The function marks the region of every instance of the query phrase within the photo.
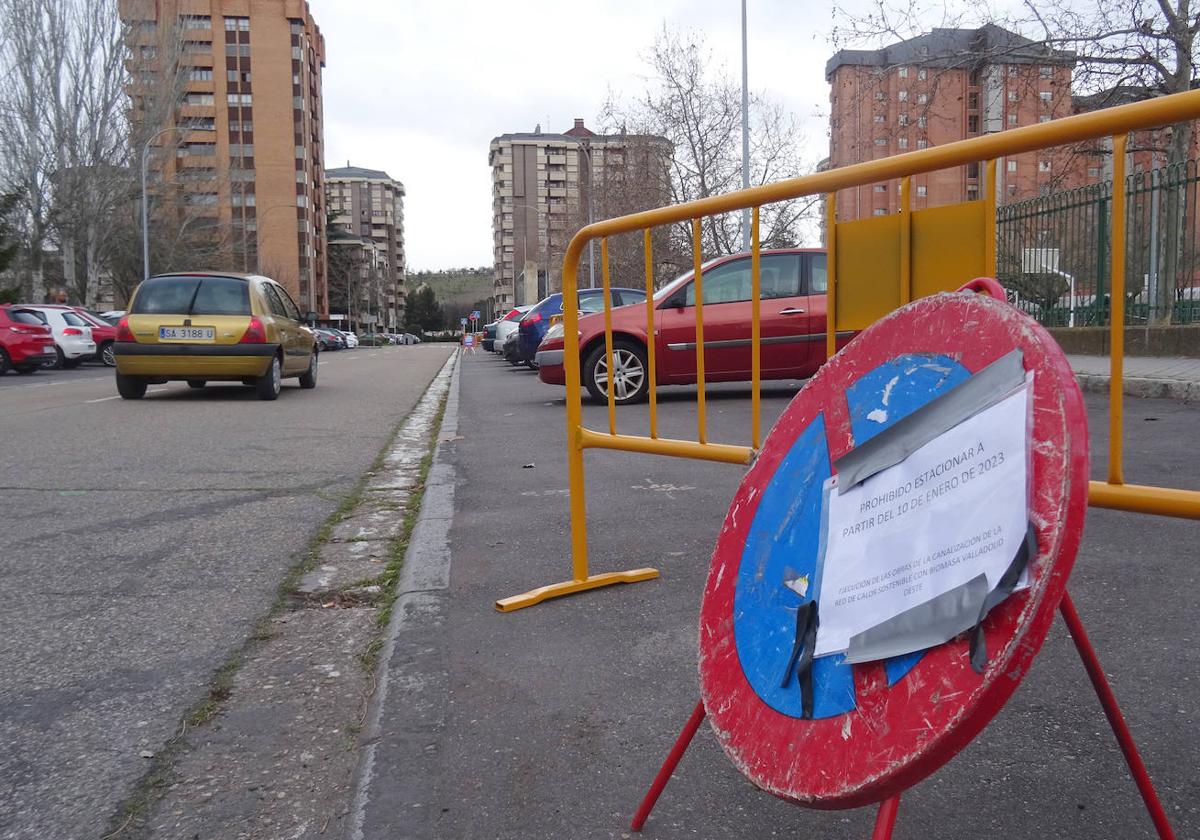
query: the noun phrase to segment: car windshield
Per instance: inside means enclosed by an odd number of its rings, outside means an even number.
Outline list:
[[[251,315],[247,283],[243,280],[227,277],[192,277],[164,276],[150,279],[144,282],[137,292],[131,311],[134,314],[231,315]]]

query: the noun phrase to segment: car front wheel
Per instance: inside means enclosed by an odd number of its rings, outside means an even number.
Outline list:
[[[310,356],[310,363],[307,371],[299,377],[299,383],[301,388],[306,389],[311,389],[316,387],[317,383],[318,355],[315,347]]]
[[[281,364],[278,356],[273,356],[270,366],[265,374],[255,381],[255,389],[259,399],[268,401],[277,399],[281,390]]]
[[[615,404],[622,405],[638,402],[646,398],[650,386],[645,351],[639,344],[625,340],[618,340],[613,343],[612,355],[614,371],[612,377]],[[584,383],[593,399],[598,402],[606,403],[608,398],[608,386],[610,379],[604,342],[600,343],[589,351],[584,361],[582,373]]]

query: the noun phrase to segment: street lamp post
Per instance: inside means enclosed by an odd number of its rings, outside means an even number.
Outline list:
[[[580,144],[581,151],[586,153],[587,157],[588,184],[587,197],[587,221],[590,226],[593,221],[593,182],[594,171],[592,163],[592,150],[590,144],[585,141]],[[588,244],[589,250],[589,288],[595,288],[595,272],[594,239],[589,238]]]
[[[178,131],[184,132],[193,131],[215,133],[217,129],[211,128],[184,126],[169,126],[154,133],[144,144],[141,155],[141,186],[142,208],[143,260],[144,279],[149,279],[150,273],[148,218],[147,178],[147,160],[150,147],[154,140],[160,136],[169,132]]]

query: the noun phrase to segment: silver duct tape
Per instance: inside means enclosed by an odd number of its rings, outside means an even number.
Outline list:
[[[858,663],[881,660],[926,649],[944,643],[976,625],[980,618],[980,612],[988,593],[988,584],[985,574],[980,574],[966,583],[946,592],[887,621],[851,637],[845,656],[847,663]]]
[[[960,423],[1009,395],[1025,381],[1022,350],[1015,349],[987,366],[948,392],[923,406],[837,460],[834,465],[838,476],[838,492],[842,493],[873,475],[901,462],[919,448]]]

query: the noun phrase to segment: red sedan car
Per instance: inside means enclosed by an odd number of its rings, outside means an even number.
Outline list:
[[[11,368],[22,374],[28,374],[45,365],[53,364],[57,359],[52,331],[32,312],[4,304],[0,309],[0,376]]]
[[[765,380],[811,377],[825,360],[826,320],[826,253],[819,249],[762,250],[760,278],[761,377]],[[748,252],[716,259],[702,268],[706,382],[751,380],[751,260]],[[696,383],[695,286],[690,272],[663,287],[654,297],[656,375],[657,385]],[[649,391],[645,305],[618,307],[612,311],[615,403],[625,404],[643,400]],[[596,401],[607,401],[608,372],[605,354],[603,313],[582,317],[579,322],[582,382]],[[560,327],[547,334],[536,356],[541,381],[565,386],[563,334]],[[852,333],[838,334],[839,346],[846,344]]]

